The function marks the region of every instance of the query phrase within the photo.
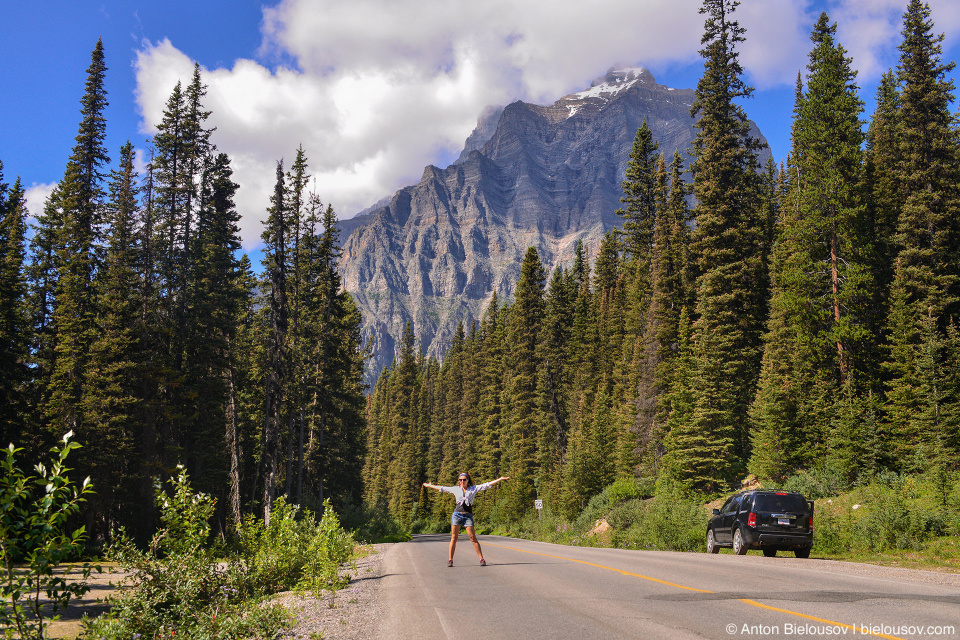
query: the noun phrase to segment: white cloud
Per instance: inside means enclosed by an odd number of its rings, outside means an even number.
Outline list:
[[[205,104],[217,129],[214,142],[233,159],[245,246],[257,245],[279,157],[291,161],[298,145],[303,144],[321,197],[346,217],[419,178],[425,165],[456,156],[484,106],[521,99],[544,103],[579,89],[614,64],[643,65],[655,71],[697,62],[704,17],[698,14],[701,0],[551,0],[353,0],[284,0],[264,11],[261,61],[236,60],[231,68],[203,69],[203,80],[210,86]],[[810,30],[822,6],[828,6],[832,20],[841,22],[839,38],[864,74],[878,74],[899,37],[899,17],[907,0],[767,0],[742,3],[735,16],[747,30],[747,40],[741,47],[741,60],[748,72],[748,81],[761,88],[792,84],[806,62]],[[137,60],[138,99],[146,132],[160,121],[165,103],[178,78],[189,83],[194,63],[169,40],[143,45]],[[938,28],[956,31],[960,24],[956,0],[932,0]],[[264,66],[268,60],[288,60],[294,68]]]
[[[740,61],[749,74],[749,81],[759,89],[771,87],[795,82],[797,72],[805,68],[810,44],[809,33],[816,16],[812,15],[811,1],[799,2],[795,0],[765,0],[761,2],[743,2],[734,17],[746,31],[746,41],[740,45]]]
[[[35,219],[42,214],[46,202],[50,195],[57,185],[56,183],[35,183],[25,190],[26,207],[31,218]]]
[[[836,22],[838,26],[837,38],[853,59],[853,67],[859,71],[859,77],[862,82],[876,81],[887,70],[896,67],[899,56],[898,46],[902,38],[902,18],[909,0],[831,0],[826,8],[832,23]],[[928,0],[934,25],[933,34],[945,34],[945,47],[949,47],[960,38],[960,4],[953,0]]]

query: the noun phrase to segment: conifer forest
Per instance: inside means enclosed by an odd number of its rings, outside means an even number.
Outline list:
[[[747,35],[735,19],[735,0],[703,0],[702,72],[690,114],[698,120],[690,167],[677,152],[662,153],[645,123],[636,134],[623,187],[622,229],[609,231],[598,248],[578,245],[575,261],[548,274],[534,249],[527,250],[512,299],[493,299],[481,319],[461,327],[441,362],[421,355],[409,325],[393,362],[369,389],[364,383],[365,352],[357,309],[336,272],[340,247],[336,214],[310,187],[309,149],[291,149],[292,162],[278,161],[270,205],[263,215],[263,263],[254,266],[241,249],[230,158],[217,150],[199,64],[190,83],[174,87],[142,165],[130,143],[115,151],[104,148],[107,57],[99,41],[91,54],[75,143],[61,179],[39,216],[29,223],[21,180],[0,183],[0,438],[37,460],[69,430],[83,447],[71,461],[78,477],[91,476],[95,489],[83,516],[94,540],[108,540],[121,525],[144,541],[156,527],[153,487],[185,466],[196,488],[215,497],[220,531],[249,513],[267,516],[276,497],[317,509],[327,497],[336,508],[374,509],[404,523],[445,518],[451,504],[421,483],[451,484],[462,470],[481,482],[503,475],[512,478],[478,501],[478,517],[497,524],[519,521],[542,499],[557,514],[574,518],[595,494],[619,479],[719,496],[751,474],[772,485],[803,469],[828,468],[850,483],[883,472],[957,471],[960,460],[960,133],[950,72],[927,3],[910,0],[904,15],[898,65],[883,76],[873,114],[866,114],[852,63],[826,13],[813,26],[808,62],[797,77],[789,156],[761,167],[747,116],[750,92],[736,51]]]

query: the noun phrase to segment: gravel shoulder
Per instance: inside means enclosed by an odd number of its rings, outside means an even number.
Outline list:
[[[303,596],[290,592],[281,593],[273,599],[281,603],[296,616],[296,625],[280,636],[284,638],[311,640],[320,636],[325,640],[368,640],[377,634],[382,609],[379,605],[382,593],[383,561],[384,553],[390,544],[371,544],[372,552],[356,562],[356,567],[349,570],[350,582],[346,587],[333,594],[325,593],[322,598]]]

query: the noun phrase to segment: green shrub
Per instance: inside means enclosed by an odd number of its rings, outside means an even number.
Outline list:
[[[643,545],[650,548],[679,551],[690,551],[701,550],[705,544],[704,537],[709,515],[699,496],[690,495],[677,486],[666,486],[648,503],[644,518],[640,521],[638,546]]]
[[[153,537],[147,551],[139,549],[125,532],[121,531],[106,555],[131,574],[124,584],[130,587],[111,599],[112,611],[85,623],[85,636],[92,638],[128,638],[136,636],[163,637],[175,634],[188,637],[211,637],[212,629],[223,624],[240,625],[246,619],[255,627],[262,623],[258,611],[246,611],[243,602],[244,593],[228,581],[228,572],[218,562],[217,554],[209,543],[210,533],[209,520],[214,510],[214,501],[209,495],[192,493],[186,472],[181,465],[178,475],[170,480],[172,490],[168,496],[158,484],[155,490],[156,502],[160,512],[161,528]]]
[[[436,520],[418,519],[410,524],[410,534],[429,534],[446,533],[450,531],[450,520]],[[399,541],[405,541],[404,540],[385,540],[390,542]],[[408,535],[405,539],[409,539]]]
[[[363,543],[396,542],[410,540],[410,532],[389,510],[385,502],[379,505],[364,504],[359,506],[349,505],[344,509],[342,521],[345,528],[352,531],[356,540]]]
[[[702,505],[702,497],[688,493],[680,486],[667,483],[661,486],[652,500],[629,499],[615,503],[611,499],[611,495],[619,495],[614,491],[605,491],[593,501],[586,511],[597,510],[604,504],[608,505],[606,520],[614,530],[611,541],[614,546],[626,548],[689,551],[701,549],[704,544],[704,532],[709,515]],[[582,513],[577,523],[584,517]]]
[[[610,491],[608,487],[591,498],[586,507],[574,521],[571,528],[578,532],[585,532],[591,530],[598,519],[605,518],[611,509]]]
[[[613,507],[606,517],[607,522],[615,529],[620,530],[626,530],[641,520],[644,516],[644,502],[635,498],[620,503]]]
[[[239,526],[234,550],[224,558],[219,554],[225,550],[211,543],[209,523],[215,502],[208,495],[192,493],[185,471],[170,481],[170,496],[158,489],[157,498],[162,525],[146,551],[141,550],[122,532],[107,554],[130,573],[129,587],[111,600],[112,611],[85,623],[85,636],[92,639],[125,639],[140,637],[230,638],[273,637],[292,620],[281,605],[264,603],[261,598],[281,590],[296,589],[307,591],[335,590],[346,582],[339,570],[350,557],[355,545],[353,537],[343,529],[329,502],[324,502],[324,514],[318,524],[311,513],[303,513],[280,498],[274,505],[269,525],[250,517]]]
[[[787,478],[781,485],[781,490],[801,493],[807,500],[815,500],[838,495],[848,490],[850,486],[842,472],[831,466],[824,466],[802,471]]]
[[[617,480],[606,489],[610,503],[613,504],[640,497],[640,489],[633,479],[626,478]]]
[[[859,487],[829,508],[819,508],[815,520],[814,548],[817,552],[842,554],[851,550],[883,554],[890,551],[920,550],[927,541],[955,533],[956,519],[954,510],[940,508],[943,498],[937,487],[936,479],[887,473],[873,477],[873,482]]]
[[[854,526],[854,512],[847,506],[841,506],[842,511],[838,514],[834,510],[828,511],[819,508],[815,509],[814,523],[813,550],[819,554],[843,554],[855,547],[852,534]]]
[[[318,595],[323,590],[336,590],[346,585],[349,580],[347,576],[341,573],[341,567],[351,558],[356,542],[352,535],[342,528],[338,518],[329,501],[325,501],[323,515],[307,546],[307,559],[296,585],[298,589],[308,590]]]
[[[353,537],[343,530],[328,500],[324,502],[324,514],[318,525],[312,513],[301,513],[299,507],[288,504],[282,496],[275,501],[268,526],[254,516],[247,516],[237,530],[238,557],[231,568],[240,574],[230,581],[245,589],[250,595],[263,595],[296,588],[315,591],[338,588],[344,581],[339,572],[340,566],[348,560],[355,545]]]
[[[59,610],[67,606],[71,597],[80,597],[90,589],[84,582],[93,568],[84,562],[81,582],[71,582],[53,572],[60,564],[74,557],[81,551],[85,538],[84,526],[69,532],[68,521],[79,513],[80,506],[92,489],[88,477],[78,489],[67,476],[70,470],[64,465],[69,453],[81,446],[71,440],[72,430],[62,438],[63,446],[53,448],[49,465],[39,464],[35,466],[36,475],[27,475],[17,466],[16,455],[21,449],[9,445],[0,461],[0,580],[0,627],[9,638],[14,634],[22,638],[44,638],[49,619],[57,621]],[[49,611],[41,607],[41,594],[46,595],[50,603]]]

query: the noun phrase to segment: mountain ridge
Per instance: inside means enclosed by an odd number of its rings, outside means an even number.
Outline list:
[[[616,212],[620,207],[621,185],[637,128],[645,120],[666,157],[678,150],[687,157],[694,135],[694,119],[689,115],[695,92],[660,85],[646,68],[612,69],[592,82],[590,88],[564,96],[548,106],[519,102],[485,109],[456,162],[445,168],[426,166],[419,183],[399,189],[390,199],[367,210],[360,221],[341,223],[343,253],[339,265],[345,287],[354,297],[364,316],[363,331],[375,350],[367,378],[372,382],[393,359],[397,341],[410,321],[420,347],[428,355],[441,359],[461,321],[468,328],[471,321],[481,318],[494,292],[502,301],[511,298],[526,248],[535,246],[548,273],[573,259],[575,243],[582,240],[591,255],[605,233],[622,222]]]

